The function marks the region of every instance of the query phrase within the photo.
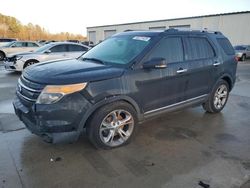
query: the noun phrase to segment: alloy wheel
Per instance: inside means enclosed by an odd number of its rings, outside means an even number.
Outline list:
[[[100,127],[99,133],[101,140],[104,144],[112,147],[121,145],[122,144],[128,140],[132,133],[134,128],[134,124],[135,124],[133,116],[128,111],[120,109],[121,110],[115,110],[109,113],[103,120]]]
[[[228,90],[226,86],[227,85],[222,84],[224,85],[220,85],[216,91],[214,97],[214,105],[216,109],[220,109],[223,108],[227,100],[228,94]]]

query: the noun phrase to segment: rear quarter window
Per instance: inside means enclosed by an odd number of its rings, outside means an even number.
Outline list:
[[[234,55],[235,53],[234,49],[230,42],[227,38],[217,38],[217,40],[219,44],[223,50],[227,55]]]

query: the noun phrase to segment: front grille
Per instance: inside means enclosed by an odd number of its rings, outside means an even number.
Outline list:
[[[36,102],[36,101],[42,90],[45,86],[31,81],[23,77],[23,75],[19,78],[18,83],[16,90],[17,95],[24,105],[29,106]]]

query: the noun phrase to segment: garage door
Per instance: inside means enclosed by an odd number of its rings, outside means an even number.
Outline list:
[[[112,36],[112,35],[116,34],[116,30],[105,30],[104,33],[104,37],[105,39]]]
[[[88,36],[90,42],[91,40],[95,45],[96,43],[96,31],[89,31],[88,34],[89,38]]]

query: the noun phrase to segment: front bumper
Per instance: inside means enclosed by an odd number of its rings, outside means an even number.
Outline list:
[[[28,106],[23,104],[23,102],[17,97],[14,99],[13,104],[16,114],[19,118],[32,133],[37,135],[43,138],[45,142],[55,143],[68,142],[72,142],[76,141],[82,132],[82,128],[81,121],[85,113],[90,106],[90,104],[80,93],[76,93],[71,96],[68,96],[56,103],[47,105],[35,104]]]
[[[22,71],[24,63],[24,62],[20,60],[16,60],[14,61],[4,61],[4,64],[5,70],[10,71]]]

